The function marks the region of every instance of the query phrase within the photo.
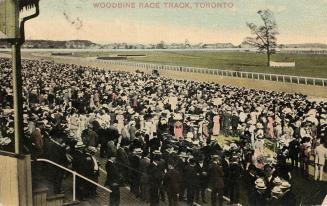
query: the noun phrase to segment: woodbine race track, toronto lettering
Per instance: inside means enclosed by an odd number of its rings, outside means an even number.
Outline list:
[[[205,2],[200,2],[202,1],[196,2],[172,2],[166,1],[162,2],[158,1],[153,1],[131,2],[133,1],[127,2],[115,2],[107,1],[109,2],[103,1],[94,1],[93,3],[93,7],[99,9],[162,9],[216,9],[230,9],[234,7],[234,3],[230,1]]]

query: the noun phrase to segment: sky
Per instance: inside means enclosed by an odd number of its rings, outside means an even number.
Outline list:
[[[270,9],[274,14],[280,34],[277,38],[279,44],[294,43],[327,43],[327,0],[211,0],[89,0],[40,0],[40,16],[28,22],[26,28],[26,39],[67,40],[77,39],[88,40],[99,43],[125,42],[130,43],[157,43],[162,40],[168,43],[177,42],[183,42],[187,39],[191,44],[202,43],[231,43],[239,45],[250,32],[245,22],[263,23],[256,11],[266,9]],[[94,4],[101,3],[111,6],[118,2],[135,3],[135,8],[95,8]],[[196,8],[196,3],[204,4],[212,1],[215,5],[226,2],[233,6],[223,8]],[[164,2],[176,3],[180,5],[187,2],[193,8],[164,8]],[[147,2],[159,2],[160,8],[139,8],[140,3],[144,5]],[[29,14],[25,11],[22,16]]]

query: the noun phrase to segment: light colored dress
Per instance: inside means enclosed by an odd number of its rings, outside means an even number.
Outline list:
[[[145,121],[144,127],[146,134],[148,134],[150,139],[154,138],[153,137],[153,126],[152,121]]]
[[[213,135],[219,135],[220,133],[220,117],[221,116],[218,115],[214,116],[213,121],[214,124],[213,129]]]
[[[264,139],[259,139],[255,141],[255,145],[254,156],[256,158],[260,156],[264,156]]]
[[[268,121],[267,125],[268,135],[270,138],[274,138],[274,129],[273,125],[274,123],[274,119],[272,117],[268,117]]]
[[[121,131],[124,127],[124,116],[120,114],[119,113],[116,117],[116,119],[118,123],[117,124],[117,128],[120,134],[121,134]]]

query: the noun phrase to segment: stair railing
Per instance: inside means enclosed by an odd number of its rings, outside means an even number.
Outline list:
[[[61,165],[54,162],[50,160],[46,159],[43,159],[41,158],[36,160],[39,162],[45,162],[51,164],[68,172],[72,174],[73,176],[73,201],[76,201],[76,176],[77,176],[85,180],[110,193],[112,192],[111,190],[92,180],[74,171],[62,166]]]

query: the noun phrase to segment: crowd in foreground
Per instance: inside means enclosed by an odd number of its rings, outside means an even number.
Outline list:
[[[110,205],[120,205],[120,187],[128,185],[134,196],[157,206],[161,200],[168,200],[169,205],[177,205],[179,201],[185,201],[189,205],[206,203],[209,198],[212,205],[222,205],[223,195],[229,197],[231,205],[240,202],[240,186],[244,187],[250,205],[294,205],[296,201],[292,188],[292,171],[300,170],[304,178],[309,176],[310,158],[314,158],[314,179],[322,181],[327,154],[326,143],[326,102],[310,102],[305,95],[234,87],[210,83],[171,79],[142,73],[113,72],[90,67],[42,61],[24,60],[23,64],[24,130],[24,150],[35,158],[46,158],[64,166],[70,167],[91,180],[98,181],[100,170],[99,160],[106,159],[105,169],[107,173],[106,185],[112,190],[110,197]],[[13,152],[14,146],[13,112],[12,107],[13,101],[11,79],[11,62],[7,59],[0,59],[0,149]],[[80,200],[98,195],[95,186],[77,177],[77,195]],[[62,193],[63,171],[55,167],[49,167],[48,174],[56,193]],[[208,187],[211,191],[210,198],[206,197]]]

